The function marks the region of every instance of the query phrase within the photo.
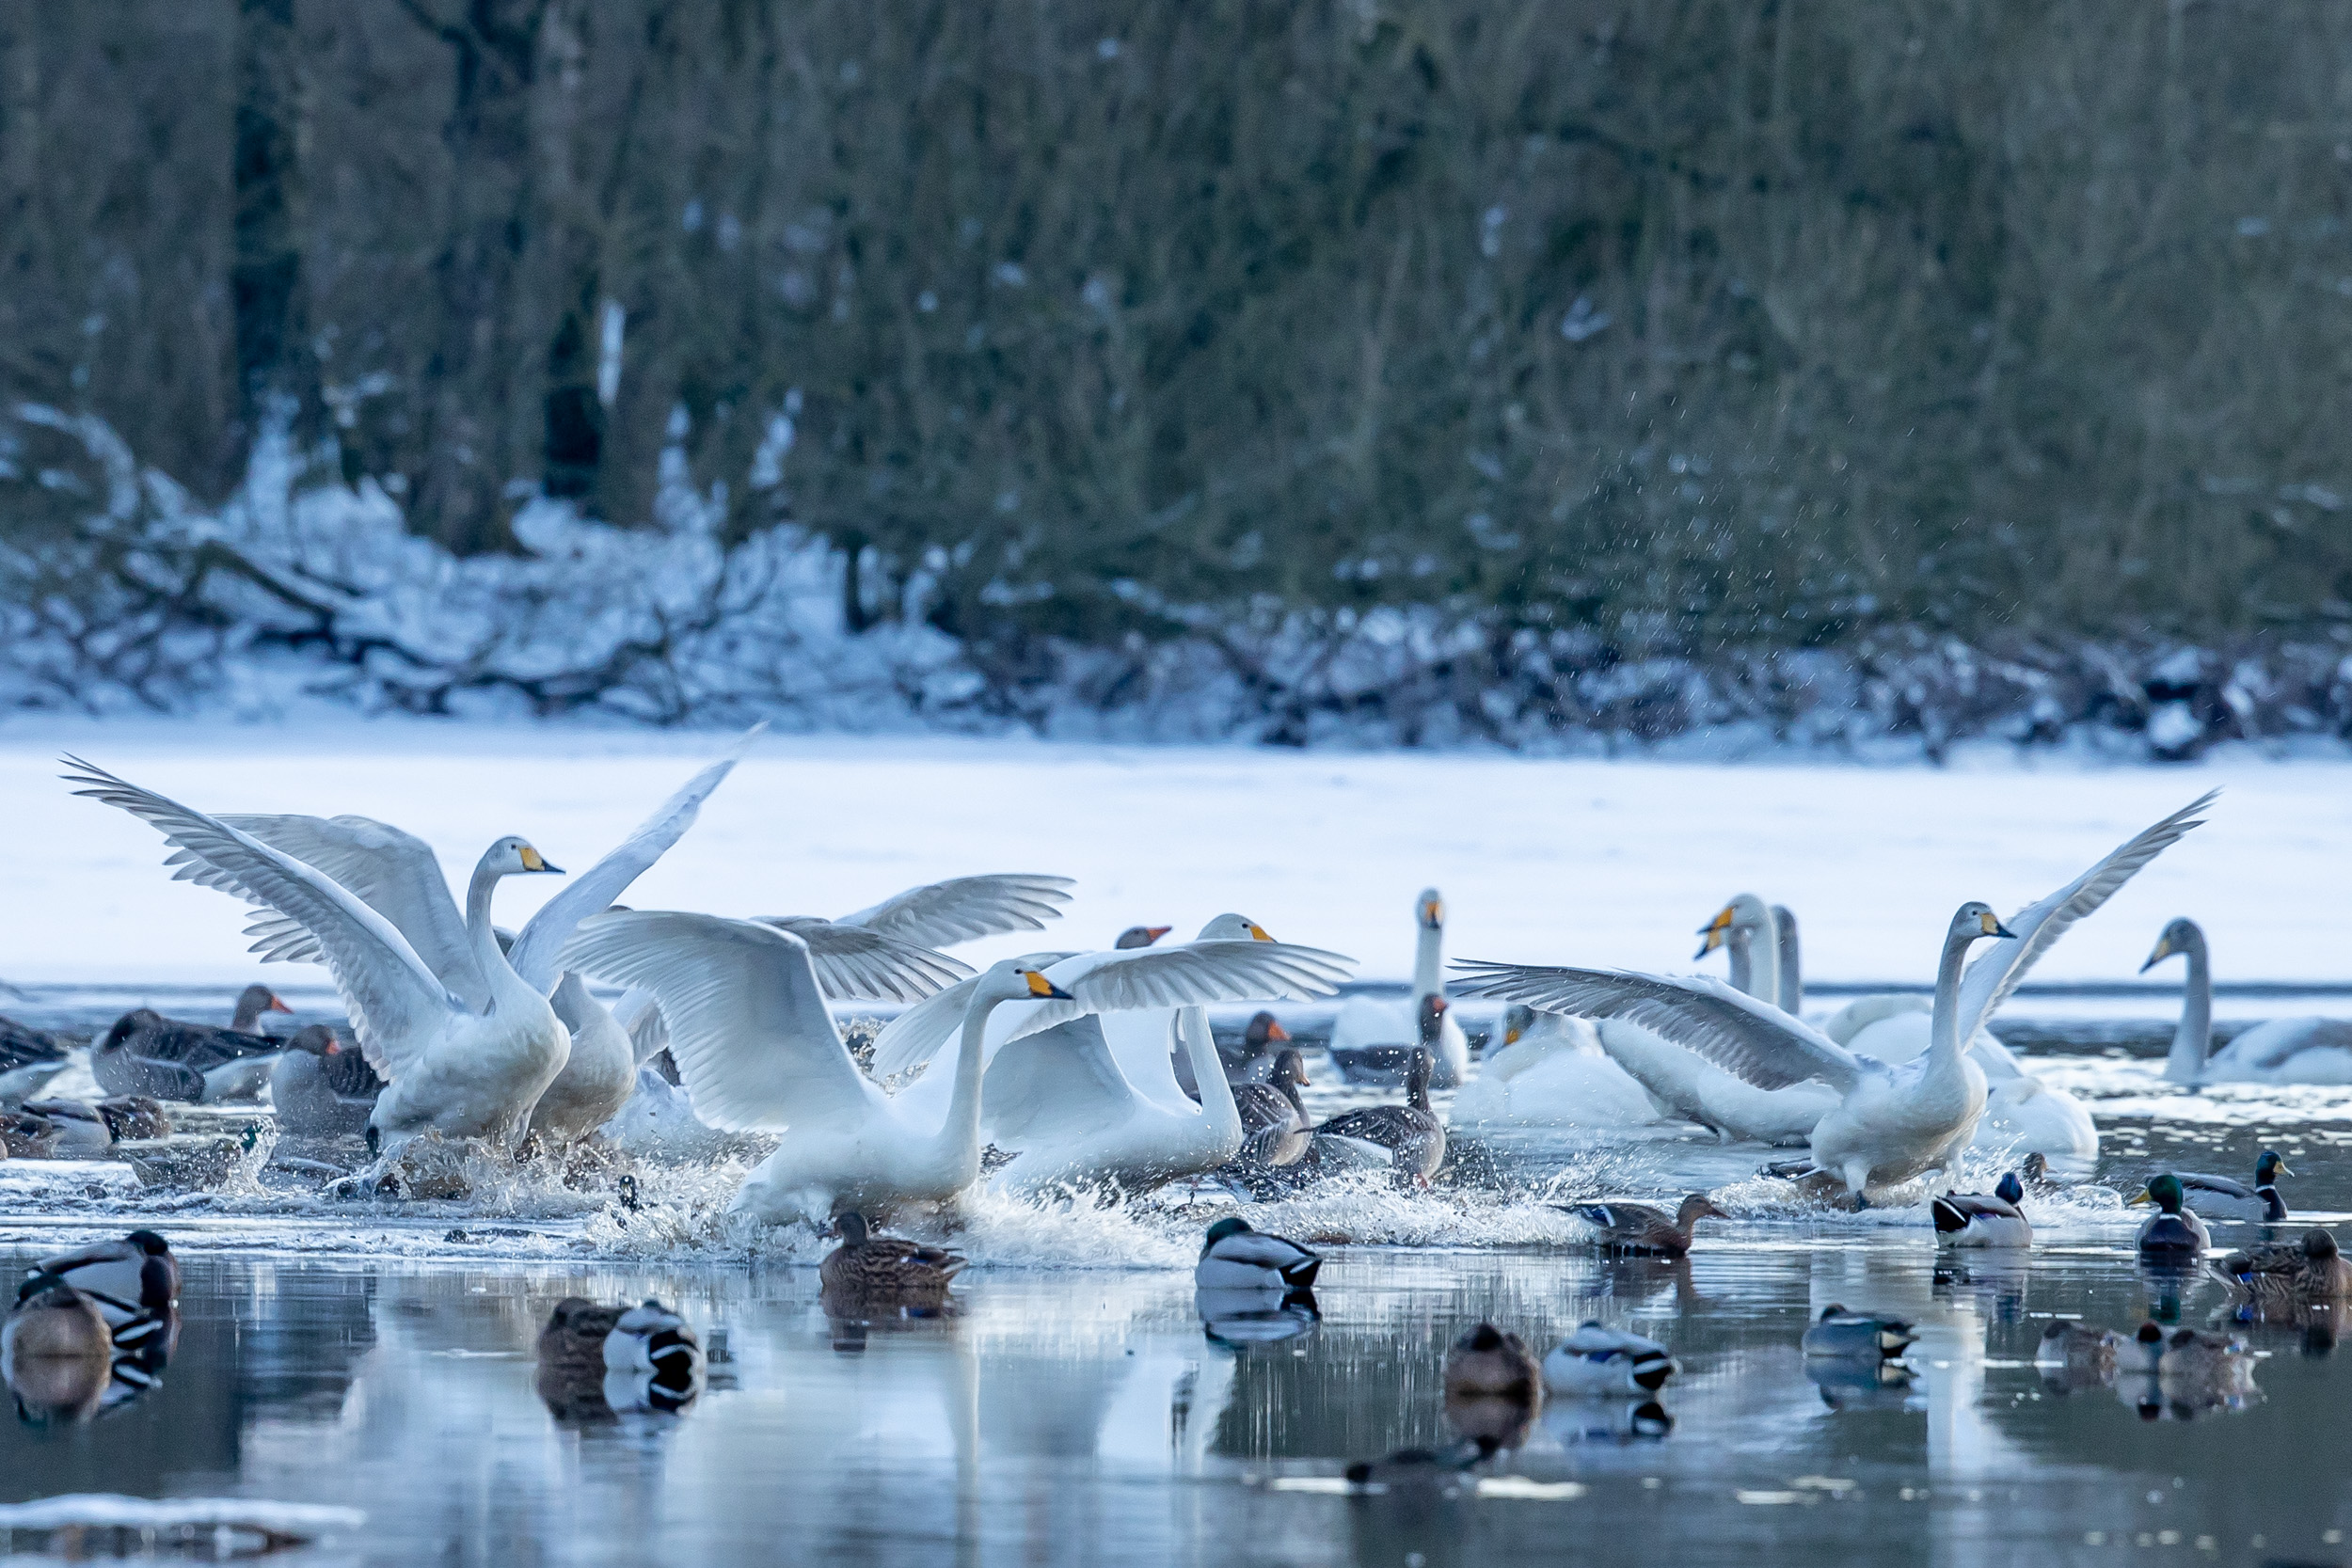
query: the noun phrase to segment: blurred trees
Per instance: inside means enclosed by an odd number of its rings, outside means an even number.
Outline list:
[[[514,509],[545,493],[622,524],[649,521],[664,474],[720,499],[739,533],[790,517],[847,552],[847,621],[928,620],[1015,680],[1051,636],[1100,646],[1279,614],[1343,623],[1377,604],[1459,602],[1539,637],[1575,629],[1599,660],[1841,643],[1895,625],[1963,637],[2336,635],[2352,622],[2352,465],[2340,434],[2352,332],[2352,11],[2313,0],[1193,0],[1187,4],[797,0],[88,0],[0,9],[0,395],[103,417],[140,458],[212,499],[233,489],[268,419],[287,420],[326,482],[382,483],[420,531],[464,553],[514,549]]]

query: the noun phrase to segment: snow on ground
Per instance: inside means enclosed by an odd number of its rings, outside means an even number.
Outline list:
[[[1050,871],[1079,879],[1069,918],[1051,933],[971,945],[976,959],[1049,944],[1098,943],[1138,920],[1191,929],[1229,908],[1253,916],[1281,937],[1355,955],[1369,978],[1410,972],[1414,895],[1433,883],[1448,896],[1450,956],[1688,970],[1695,927],[1742,888],[1791,905],[1803,916],[1809,973],[1825,980],[1927,981],[1948,911],[1971,896],[2011,910],[2055,888],[2141,827],[2214,785],[2226,790],[2210,820],[2045,958],[2037,978],[2129,979],[2169,916],[2192,913],[2208,927],[2219,979],[2352,979],[2343,872],[2352,837],[2352,762],[2238,758],[2187,768],[2029,768],[1993,760],[1963,768],[1520,758],[1488,753],[1351,753],[1052,744],[1004,739],[764,737],[677,847],[625,900],[736,914],[849,911],[920,880],[991,870]],[[371,815],[429,840],[459,880],[494,836],[525,832],[558,864],[583,869],[727,740],[719,735],[347,721],[277,728],[24,719],[0,729],[0,810],[15,831],[11,893],[0,921],[0,974],[17,982],[225,983],[251,976],[239,908],[222,895],[167,881],[160,838],[134,819],[67,793],[56,759],[66,749],[203,810]],[[557,884],[520,878],[501,892],[500,919],[516,926]]]

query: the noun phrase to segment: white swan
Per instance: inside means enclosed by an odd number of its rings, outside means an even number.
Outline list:
[[[497,882],[507,876],[555,871],[533,846],[513,835],[493,843],[475,868],[462,922],[428,847],[407,834],[364,818],[246,818],[296,838],[308,832],[311,852],[338,863],[324,866],[69,755],[78,793],[121,809],[155,827],[178,851],[167,861],[180,879],[229,893],[259,907],[248,931],[264,959],[323,962],[328,969],[369,1062],[388,1083],[367,1125],[372,1147],[394,1147],[426,1131],[513,1146],[523,1134],[531,1110],[568,1059],[570,1037],[547,998],[560,978],[557,954],[580,919],[605,907],[686,832],[703,800],[732,769],[734,756],[704,769],[619,847],[539,910],[516,940],[511,958],[501,951],[490,910]]]
[[[1327,1047],[1335,1064],[1350,1082],[1394,1084],[1402,1081],[1405,1061],[1418,1038],[1421,1000],[1427,995],[1443,995],[1443,901],[1437,889],[1424,889],[1416,901],[1417,948],[1411,993],[1401,1001],[1352,995],[1340,1008]],[[1469,1075],[1468,1042],[1458,1022],[1449,1015],[1444,1020],[1432,1086],[1442,1089],[1459,1086]],[[1394,1053],[1393,1067],[1378,1066],[1365,1053]]]
[[[2137,834],[2078,879],[2014,917],[2015,931],[2002,926],[1988,906],[1971,901],[1954,915],[1944,942],[1931,1019],[1931,1047],[1915,1060],[1893,1067],[1849,1051],[1795,1018],[1709,979],[1674,980],[1627,973],[1486,963],[1471,965],[1477,994],[1500,996],[1570,1014],[1623,1018],[1641,1023],[1767,1089],[1817,1077],[1840,1091],[1840,1103],[1815,1128],[1810,1141],[1816,1164],[1843,1180],[1860,1207],[1872,1188],[1883,1189],[1942,1164],[1972,1132],[1987,1098],[1984,1075],[1963,1049],[2041,952],[2106,900],[2142,866],[2193,827],[2210,794]],[[1987,936],[2016,939],[1972,965],[1962,971],[1969,946]]]
[[[778,1148],[742,1183],[730,1207],[771,1224],[803,1218],[822,1226],[845,1209],[873,1216],[903,1203],[947,1202],[978,1177],[981,1037],[1003,1003],[1068,996],[1034,968],[1008,958],[963,984],[961,1038],[944,1118],[912,1115],[857,1069],[833,1020],[803,938],[762,923],[685,912],[624,911],[583,921],[566,947],[566,961],[588,974],[652,992],[668,1022],[670,1049],[701,1123],[723,1132],[769,1131],[783,1134]]]
[[[1073,879],[1033,874],[983,874],[943,880],[908,889],[868,908],[832,920],[809,916],[759,916],[760,921],[793,932],[806,941],[827,995],[836,1000],[854,999],[915,1003],[973,974],[969,966],[934,949],[995,934],[1045,928],[1045,921],[1060,916]]]
[[[1477,1075],[1459,1089],[1449,1110],[1449,1120],[1457,1127],[1515,1125],[1629,1128],[1656,1122],[1664,1109],[1603,1050],[1594,1022],[1514,1006],[1504,1019],[1502,1043],[1482,1056]]]
[[[991,1022],[981,1122],[992,1143],[1016,1155],[992,1180],[1005,1190],[1022,1192],[1108,1180],[1135,1190],[1229,1163],[1242,1143],[1241,1119],[1216,1053],[1203,1005],[1327,996],[1345,975],[1348,960],[1330,953],[1275,942],[1254,922],[1228,913],[1211,921],[1193,943],[1076,955],[1048,963],[1043,971],[1071,999],[1013,1008]],[[959,987],[952,987],[894,1019],[875,1043],[874,1070],[885,1076],[907,1070],[938,1049],[940,1018],[954,1005]],[[1151,1050],[1115,1051],[1099,1012],[1160,1019]],[[1203,1097],[1197,1106],[1177,1086],[1167,1042],[1170,1029],[1191,1062]],[[929,1073],[898,1097],[911,1109],[937,1104],[941,1093]]]
[[[2352,1021],[2322,1018],[2272,1019],[2242,1032],[2218,1053],[2212,1051],[2212,981],[2209,950],[2204,933],[2195,921],[2179,917],[2168,925],[2140,972],[2176,955],[2185,958],[2187,969],[2183,1009],[2164,1074],[2169,1081],[2189,1085],[2217,1083],[2352,1085]]]

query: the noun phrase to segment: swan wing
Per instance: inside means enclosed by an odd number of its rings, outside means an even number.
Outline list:
[[[595,976],[651,992],[668,1027],[669,1048],[699,1119],[719,1131],[777,1130],[873,1107],[881,1097],[851,1062],[828,1010],[805,943],[795,935],[754,922],[680,911],[613,911],[581,921],[564,951],[564,963]]]
[[[1843,1092],[1852,1087],[1864,1070],[1858,1058],[1797,1018],[1708,977],[1666,978],[1636,973],[1471,961],[1456,962],[1470,995],[1496,997],[1574,1017],[1621,1019],[1642,1026],[1759,1088],[1777,1089],[1816,1078]]]
[[[1087,1013],[1163,1008],[1265,1000],[1307,1000],[1330,994],[1347,975],[1355,961],[1335,953],[1286,943],[1242,939],[1199,941],[1180,945],[1086,956],[1101,960],[1066,978],[1058,965],[1048,974],[1074,999],[1029,1004],[1007,1037],[1013,1040]]]
[[[2135,835],[2072,882],[2013,915],[2007,924],[2017,939],[1991,943],[1963,973],[1959,989],[1958,1022],[1963,1045],[1970,1042],[2039,959],[2072,926],[2097,910],[2139,870],[2204,819],[2197,815],[2217,799],[2218,790],[2209,792]]]
[[[877,1078],[888,1079],[929,1061],[959,1028],[978,979],[976,975],[946,986],[899,1013],[877,1035],[871,1068]],[[1049,969],[1083,955],[1064,952],[1039,952],[1021,956],[1018,961],[1032,968]]]
[[[807,945],[825,995],[834,1000],[864,1000],[916,1003],[974,974],[969,964],[869,927],[803,916],[765,916],[757,921],[799,935]]]
[[[1001,1046],[988,1066],[982,1100],[992,1139],[1009,1149],[1061,1142],[1120,1124],[1136,1111],[1139,1098],[1115,1064],[1098,1018],[1083,1014]]]
[[[448,990],[478,1011],[488,1004],[489,989],[437,859],[428,844],[406,832],[365,816],[346,815],[329,818],[294,815],[240,815],[218,817],[223,823],[326,873],[389,920]],[[280,914],[265,911],[246,929],[265,961],[322,962],[317,938],[299,923]],[[184,850],[166,863],[181,864],[190,858]]]
[[[1044,928],[1045,921],[1059,917],[1072,895],[1065,890],[1075,884],[1073,879],[1033,874],[986,874],[948,879],[907,890],[868,908],[839,918],[838,926],[865,927],[917,947],[942,947],[989,935]]]
[[[121,809],[151,825],[185,856],[177,877],[274,911],[311,934],[353,1022],[368,1062],[388,1079],[395,1079],[423,1053],[432,1024],[465,1006],[430,971],[394,925],[326,873],[216,820],[69,754],[67,782],[87,786],[74,792]]]
[[[765,727],[764,723],[748,732],[725,756],[699,772],[651,815],[622,843],[583,874],[573,879],[527,922],[508,957],[515,973],[543,995],[549,993],[561,974],[564,945],[581,921],[604,910],[674,845],[695,820],[700,805],[721,784]]]

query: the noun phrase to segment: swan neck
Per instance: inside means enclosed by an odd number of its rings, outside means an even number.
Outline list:
[[[2186,944],[2185,955],[2187,968],[2182,1011],[2168,1058],[2165,1077],[2174,1083],[2194,1083],[2200,1078],[2210,1054],[2212,1039],[2212,983],[2208,950],[2201,937]]]
[[[1790,1015],[1801,1015],[1803,1008],[1803,988],[1801,956],[1799,938],[1793,920],[1785,922],[1775,918],[1774,931],[1777,953],[1777,1005]]]
[[[1229,1130],[1237,1137],[1241,1130],[1238,1109],[1221,1060],[1217,1055],[1204,1010],[1197,1006],[1179,1009],[1177,1025],[1194,1072],[1202,1111],[1214,1132],[1221,1136]]]
[[[967,1008],[960,1035],[951,1098],[940,1135],[941,1151],[951,1164],[978,1161],[979,1121],[985,1035],[990,1017],[1003,998],[984,998],[977,994]]]
[[[1734,990],[1769,1003],[1775,1001],[1772,987],[1760,986],[1754,933],[1743,927],[1734,927],[1725,941],[1728,967],[1728,982]]]
[[[1958,992],[1966,955],[1976,936],[1965,930],[1949,933],[1942,954],[1932,1006],[1930,1055],[1934,1065],[1956,1065],[1962,1057],[1963,1043],[1960,1037],[1958,1012]]]
[[[1422,997],[1442,994],[1443,927],[1422,925],[1418,931],[1414,978],[1413,1001],[1417,1006]]]
[[[492,912],[493,895],[504,873],[494,868],[486,855],[474,871],[469,886],[466,919],[469,936],[485,975],[493,977],[513,973],[498,942]]]

